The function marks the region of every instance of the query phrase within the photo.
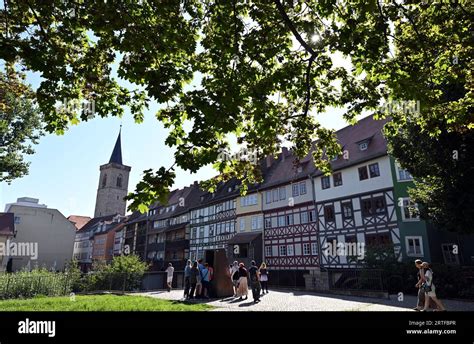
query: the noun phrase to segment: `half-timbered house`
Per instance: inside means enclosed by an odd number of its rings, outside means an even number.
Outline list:
[[[193,260],[203,259],[206,261],[213,261],[214,251],[218,249],[227,250],[227,241],[234,236],[236,231],[236,200],[239,193],[239,184],[233,179],[221,184],[214,193],[205,193],[199,197],[199,206],[191,209],[190,226],[191,233],[190,246],[190,258]]]
[[[261,188],[264,219],[264,259],[268,265],[270,271],[278,271],[279,284],[302,284],[305,271],[315,269],[319,266],[319,256],[316,217],[311,180],[308,176],[315,170],[310,155],[296,163],[294,155],[286,149],[283,149],[281,154],[272,161],[271,156],[267,159],[272,166]]]
[[[321,255],[320,265],[325,268],[354,268],[362,266],[367,250],[372,246],[386,245],[394,248],[396,254],[400,256],[400,235],[397,219],[390,158],[387,154],[386,142],[381,131],[386,121],[377,121],[370,116],[359,121],[356,125],[343,128],[337,132],[337,138],[343,149],[343,154],[332,161],[333,175],[325,176],[319,170],[313,174]]]

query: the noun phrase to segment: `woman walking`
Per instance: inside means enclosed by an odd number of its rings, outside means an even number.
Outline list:
[[[239,274],[239,265],[237,261],[234,261],[232,266],[230,268],[230,275],[232,282],[234,290],[234,297],[237,297],[238,293],[238,282],[240,277]]]
[[[244,295],[246,301],[248,297],[248,273],[243,263],[239,263],[239,278],[238,283],[237,296],[239,296],[239,300],[242,300]]]
[[[425,271],[424,278],[425,282],[422,286],[425,292],[425,301],[424,308],[420,311],[427,311],[430,303],[430,298],[434,301],[437,306],[439,311],[447,311],[442,303],[436,296],[435,290],[435,286],[433,282],[433,273],[428,262],[423,262],[422,267]]]
[[[192,266],[192,267],[190,271],[190,276],[189,281],[190,279],[190,284],[191,288],[189,293],[188,296],[189,299],[193,299],[194,298],[194,294],[199,276],[201,275],[197,266],[197,262],[195,261]]]
[[[262,263],[259,269],[260,282],[262,290],[262,295],[265,294],[265,289],[267,294],[268,292],[268,273],[266,263]]]

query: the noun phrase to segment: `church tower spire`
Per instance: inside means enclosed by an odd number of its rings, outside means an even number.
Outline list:
[[[121,140],[121,126],[120,128],[119,135],[118,135],[112,154],[110,158],[109,163],[116,163],[122,165],[122,159]]]
[[[126,209],[126,202],[124,199],[128,192],[128,184],[131,167],[124,165],[122,160],[121,137],[121,127],[113,150],[110,158],[109,163],[100,166],[100,175],[94,217],[99,217],[118,214],[125,215]]]

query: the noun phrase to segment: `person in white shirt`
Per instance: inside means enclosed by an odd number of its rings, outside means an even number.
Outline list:
[[[422,286],[425,292],[425,303],[424,308],[420,311],[427,311],[430,303],[430,298],[434,301],[437,306],[439,311],[446,311],[445,307],[440,300],[436,297],[435,286],[433,282],[433,273],[430,268],[429,263],[423,261],[422,267],[425,271],[424,276],[424,282]]]
[[[167,269],[166,268],[167,276],[167,282],[168,292],[170,292],[172,287],[173,276],[174,272],[174,266],[173,268],[172,263],[169,263],[169,265]]]

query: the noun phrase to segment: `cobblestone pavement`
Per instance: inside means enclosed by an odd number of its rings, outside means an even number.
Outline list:
[[[232,297],[222,299],[200,300],[194,300],[189,302],[205,302],[210,305],[217,307],[214,311],[413,311],[412,309],[416,303],[416,296],[406,295],[403,301],[398,301],[397,295],[391,295],[389,299],[324,294],[320,294],[303,291],[282,291],[270,290],[270,292],[261,297],[261,302],[255,304],[252,299],[251,292],[250,292],[247,300],[240,301]],[[448,311],[474,311],[474,302],[451,300],[441,300]],[[163,291],[140,293],[142,295],[164,299],[173,300],[183,300],[183,290],[172,290],[171,292]]]

